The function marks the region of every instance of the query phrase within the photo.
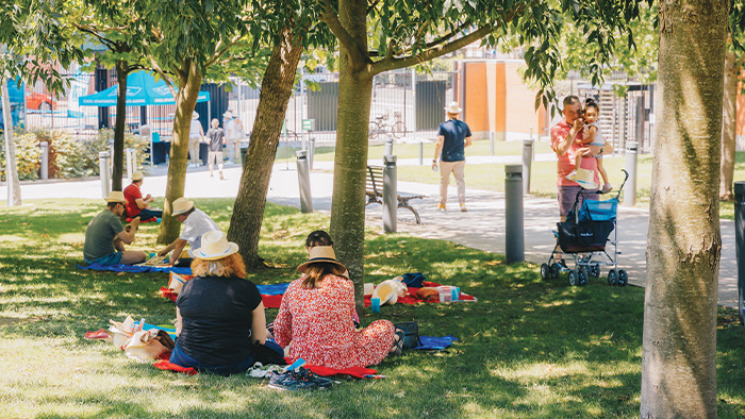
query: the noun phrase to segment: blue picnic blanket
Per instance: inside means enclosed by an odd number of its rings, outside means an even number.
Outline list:
[[[283,295],[290,284],[289,282],[285,282],[287,283],[282,283],[266,285],[257,285],[258,290],[261,295]]]
[[[95,263],[87,266],[76,264],[77,269],[101,271],[120,272],[136,273],[155,272],[174,272],[180,274],[192,275],[191,267],[156,267],[152,266],[130,265],[121,264],[115,265],[103,266]]]
[[[441,337],[434,337],[430,336],[420,335],[419,338],[419,345],[412,349],[419,350],[442,350],[447,348],[452,345],[453,341],[459,341],[460,339],[452,335],[449,335]]]

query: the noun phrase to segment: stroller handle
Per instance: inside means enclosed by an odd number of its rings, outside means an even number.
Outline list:
[[[621,185],[618,190],[617,194],[616,195],[616,199],[618,200],[623,189],[629,177],[629,173],[624,169],[621,169],[625,176],[623,181]]]

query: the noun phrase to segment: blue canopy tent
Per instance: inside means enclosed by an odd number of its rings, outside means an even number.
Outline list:
[[[127,77],[126,106],[176,105],[175,101],[171,91],[164,80],[156,81],[151,73],[144,71],[139,71],[131,73]],[[79,106],[90,106],[105,107],[116,106],[118,94],[118,84],[109,88],[91,95],[83,96],[78,98]],[[210,102],[210,93],[205,91],[200,91],[198,95],[197,102]],[[151,150],[151,165],[153,162],[153,155],[155,154],[153,144],[153,135],[150,136]]]
[[[133,106],[164,105],[175,105],[175,101],[171,92],[164,80],[156,81],[152,75],[145,71],[136,71],[127,76],[127,85],[126,106]],[[79,98],[79,106],[96,106],[101,107],[116,106],[118,91],[118,84],[109,88],[91,95],[83,96]],[[199,92],[197,102],[204,102],[210,100],[210,92]]]

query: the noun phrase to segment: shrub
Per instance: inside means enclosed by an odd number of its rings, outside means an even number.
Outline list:
[[[35,134],[31,133],[15,134],[15,150],[17,167],[19,180],[33,180],[38,179],[39,174],[41,151],[38,145]],[[5,156],[4,137],[2,137],[3,145],[0,149],[0,163],[2,166],[2,180],[6,181],[5,166],[6,168]]]
[[[90,175],[99,175],[99,152],[104,151],[110,151],[110,141],[114,138],[114,134],[113,130],[107,129],[101,129],[96,139],[83,142],[82,154],[86,160],[85,167],[87,167],[91,173]],[[147,173],[147,166],[145,166],[149,161],[149,141],[147,138],[129,133],[125,133],[124,142],[124,149],[133,148],[135,151],[138,169]],[[126,154],[123,162],[125,166],[123,169],[126,177]]]

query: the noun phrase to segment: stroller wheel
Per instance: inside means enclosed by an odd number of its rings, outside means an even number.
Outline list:
[[[628,275],[626,271],[622,269],[618,271],[618,286],[626,286],[628,283]]]
[[[570,271],[568,277],[569,284],[572,286],[577,286],[579,283],[578,275],[576,271]]]
[[[553,263],[550,267],[550,276],[554,279],[558,279],[559,277],[560,271],[561,269],[558,263]]]
[[[548,265],[549,264],[543,263],[541,266],[540,273],[542,281],[543,280],[548,280],[550,276],[550,269]]]
[[[600,268],[599,264],[593,264],[590,271],[591,276],[598,278],[600,277]]]
[[[617,274],[615,270],[611,269],[608,274],[608,284],[612,286],[616,285],[617,283]]]
[[[583,286],[587,284],[588,280],[588,276],[587,272],[583,269],[578,270],[578,284],[579,286]]]

